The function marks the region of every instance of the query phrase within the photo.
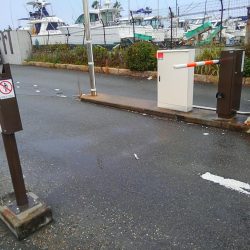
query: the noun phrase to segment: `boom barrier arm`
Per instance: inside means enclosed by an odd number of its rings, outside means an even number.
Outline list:
[[[206,61],[193,62],[186,64],[178,64],[174,65],[174,69],[178,69],[185,68],[194,67],[208,65],[219,64],[220,62],[220,60],[208,60]]]

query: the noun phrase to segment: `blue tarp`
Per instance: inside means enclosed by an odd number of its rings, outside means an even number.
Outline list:
[[[144,8],[146,9],[142,8],[132,12],[134,13],[132,14],[151,14],[152,13],[152,9],[151,9],[148,7]]]

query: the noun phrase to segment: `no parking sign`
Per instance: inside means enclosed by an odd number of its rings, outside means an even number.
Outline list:
[[[10,79],[6,80],[0,80],[0,100],[7,99],[15,97],[15,94],[12,80]]]

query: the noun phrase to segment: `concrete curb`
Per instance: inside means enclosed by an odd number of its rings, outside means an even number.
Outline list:
[[[157,77],[157,72],[153,71],[149,71],[141,72],[130,71],[129,69],[125,69],[105,67],[99,67],[95,66],[95,72],[98,73],[110,74],[114,75],[125,76],[129,76],[141,78],[146,78],[151,77],[154,79],[158,78]],[[31,66],[35,66],[48,68],[63,69],[74,70],[79,71],[88,72],[88,66],[84,65],[63,64],[59,64],[40,62],[35,62],[29,61],[31,62],[24,62],[23,65]]]
[[[157,77],[157,72],[155,71],[150,71],[140,72],[132,71],[128,69],[115,68],[107,67],[99,67],[95,66],[95,72],[98,73],[110,74],[112,75],[127,76],[139,78],[147,78],[152,77],[152,79],[156,79]],[[36,62],[30,61],[28,62],[24,62],[23,65],[34,66],[49,68],[62,69],[74,70],[79,71],[88,72],[88,66],[84,65],[63,64],[59,64],[40,62]],[[194,81],[196,82],[200,82],[217,84],[218,82],[218,76],[200,75],[195,74],[194,77]],[[244,78],[243,85],[249,85],[250,87],[250,78]]]
[[[80,99],[83,101],[111,107],[126,110],[132,111],[153,116],[169,118],[174,120],[183,121],[189,123],[199,124],[207,126],[219,128],[248,133],[250,133],[250,126],[243,123],[247,120],[247,116],[243,115],[238,115],[232,119],[222,119],[218,118],[215,111],[205,110],[194,108],[192,112],[188,112],[188,113],[170,110],[157,107],[156,101],[143,100],[139,99],[123,97],[119,96],[114,96],[103,94],[97,94],[99,95],[95,97],[87,95],[82,95]]]

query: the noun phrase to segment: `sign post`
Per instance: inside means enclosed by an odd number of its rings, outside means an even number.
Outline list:
[[[46,206],[46,204],[40,201],[38,197],[34,194],[26,191],[21,165],[16,141],[15,136],[15,132],[21,131],[23,129],[14,87],[9,64],[3,64],[2,74],[0,74],[0,131],[2,134],[3,141],[9,167],[14,193],[14,198],[12,194],[5,195],[7,197],[1,197],[4,204],[0,203],[0,219],[8,226],[18,239],[22,239],[38,229],[52,221],[52,213],[50,208]]]
[[[19,112],[17,101],[15,95],[14,87],[13,82],[11,78],[10,66],[8,64],[4,64],[0,80],[0,121],[2,136],[3,140],[8,163],[12,181],[14,191],[16,199],[17,206],[22,207],[28,205],[28,200],[21,166],[15,136],[15,132],[22,130],[22,125]]]

